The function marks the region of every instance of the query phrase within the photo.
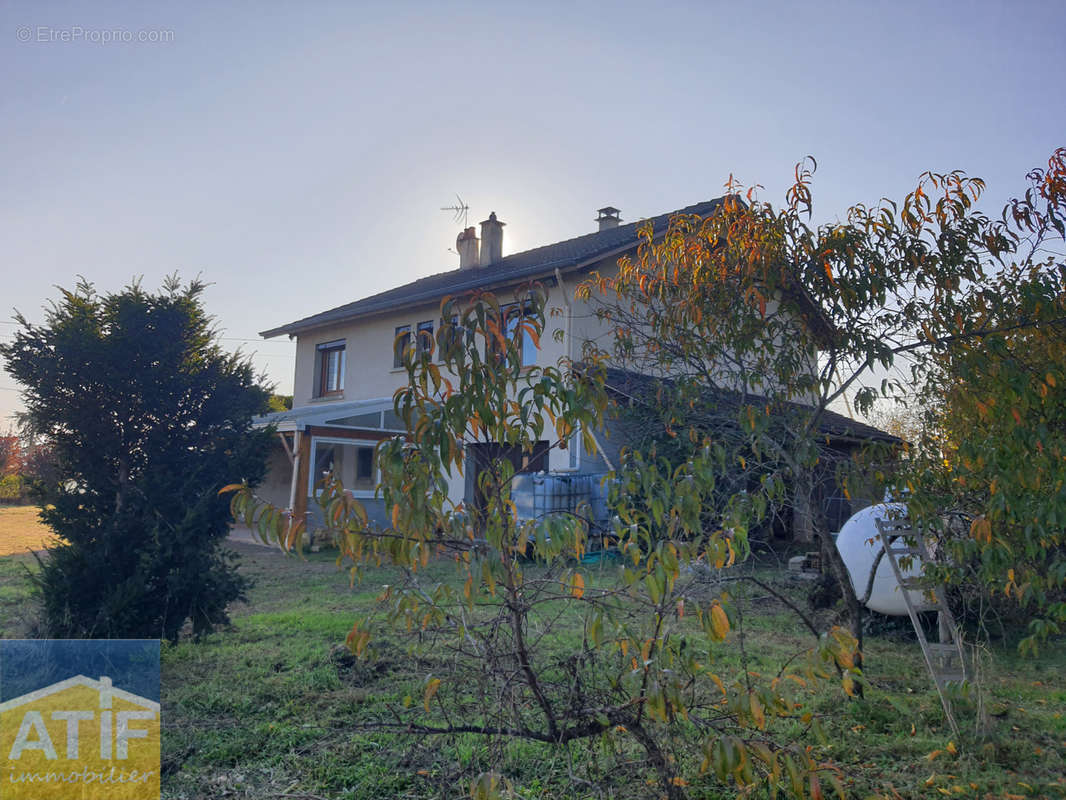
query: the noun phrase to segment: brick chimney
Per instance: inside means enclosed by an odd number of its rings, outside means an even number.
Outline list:
[[[620,210],[610,206],[598,209],[598,216],[596,221],[600,224],[598,230],[602,231],[618,227],[621,220],[619,216]]]
[[[468,227],[457,237],[456,244],[456,249],[459,255],[460,261],[460,269],[475,268],[479,266],[479,241],[474,227]]]
[[[481,241],[480,266],[488,266],[502,260],[502,243],[504,223],[497,220],[495,212],[492,212],[487,220],[480,223],[481,229]]]

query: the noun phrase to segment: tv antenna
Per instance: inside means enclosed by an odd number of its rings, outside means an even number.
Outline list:
[[[454,220],[457,224],[461,219],[464,229],[468,227],[468,217],[469,207],[458,194],[456,194],[457,204],[452,206],[445,207],[441,207],[440,210],[449,211],[453,212]]]

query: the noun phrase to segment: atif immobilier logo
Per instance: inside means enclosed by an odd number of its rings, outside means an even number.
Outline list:
[[[0,640],[0,800],[158,800],[160,793],[159,640]]]

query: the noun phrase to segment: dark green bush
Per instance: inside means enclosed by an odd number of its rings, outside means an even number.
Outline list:
[[[173,278],[155,295],[134,284],[115,294],[100,295],[85,282],[50,307],[44,325],[32,325],[22,318],[13,341],[0,347],[9,372],[26,387],[27,415],[36,435],[49,445],[56,475],[34,481],[33,494],[44,510],[41,517],[65,543],[49,550],[39,573],[46,633],[58,637],[177,637],[187,620],[198,633],[226,620],[226,604],[243,596],[245,584],[221,546],[229,527],[228,500],[217,495],[222,485],[243,479],[255,483],[263,477],[270,432],[251,429],[252,416],[267,411],[269,395],[244,357],[222,351],[199,298],[204,285],[195,281],[184,287]]]

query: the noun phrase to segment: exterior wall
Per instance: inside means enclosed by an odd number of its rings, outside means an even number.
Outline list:
[[[268,456],[267,470],[265,478],[256,490],[257,495],[276,507],[285,508],[289,507],[291,485],[292,465],[281,442],[275,437],[273,445]]]
[[[612,347],[613,335],[612,327],[600,321],[595,312],[597,305],[595,295],[588,301],[576,299],[572,301],[572,320],[570,326],[571,340],[573,349],[572,357],[580,360],[583,342],[592,342],[602,349],[608,350]],[[578,275],[564,276],[571,297],[579,284],[594,271],[610,278],[617,274],[617,258],[610,258],[593,265],[589,270]]]
[[[419,322],[432,320],[436,331],[440,318],[439,300],[415,307],[318,329],[297,336],[294,396],[294,408],[326,406],[331,403],[387,398],[407,383],[406,369],[393,367],[393,346],[396,327],[407,325],[415,332]],[[562,357],[580,358],[584,339],[594,338],[603,346],[610,331],[598,321],[589,306],[573,297],[574,289],[594,269],[606,272],[615,269],[616,259],[611,258],[594,265],[589,270],[565,275],[561,287],[553,276],[543,277],[542,284],[547,291],[545,330],[541,337],[536,363],[541,366],[555,365]],[[345,340],[345,371],[343,393],[315,398],[317,345],[341,339]],[[580,445],[576,459],[571,449],[552,448],[548,456],[548,471],[605,472],[608,468],[601,455],[582,452]],[[283,506],[288,504],[288,483],[292,468],[286,463],[271,464],[271,481],[285,484]],[[464,476],[454,475],[449,479],[450,495],[456,502],[465,496]],[[374,518],[383,522],[385,511],[380,500],[360,498]],[[361,438],[362,434],[341,429],[312,431],[312,436],[333,436],[335,430],[343,431],[338,436]],[[511,288],[496,292],[501,301],[510,301]],[[314,515],[317,505],[305,495],[306,509]],[[306,471],[301,479],[300,495],[310,475]],[[304,462],[310,459],[310,436],[304,436],[308,449]],[[273,477],[275,471],[285,476],[284,480]],[[605,437],[601,431],[598,435],[602,443]]]
[[[408,382],[405,369],[393,367],[393,345],[396,328],[408,324],[413,332],[419,322],[433,320],[435,332],[439,326],[440,312],[438,301],[415,308],[362,319],[346,324],[326,327],[298,336],[297,341],[294,395],[294,408],[331,402],[387,398]],[[343,393],[325,398],[314,398],[317,344],[345,339],[345,376]],[[563,326],[563,318],[548,318],[537,359],[539,365],[554,364],[566,351],[566,343],[555,342],[554,330]],[[563,306],[558,288],[550,287],[548,306]],[[501,299],[508,299],[509,292],[500,292]]]
[[[551,337],[555,329],[563,332],[563,342],[559,346],[559,356],[565,356],[575,361],[581,361],[584,343],[590,341],[602,348],[610,347],[611,327],[601,322],[595,315],[595,303],[577,299],[574,295],[579,284],[588,278],[593,271],[610,276],[617,272],[617,258],[609,258],[601,261],[580,272],[563,275],[563,286],[555,288],[549,298],[549,313],[552,305],[562,313],[553,317],[549,314],[546,337]],[[584,473],[604,473],[609,469],[602,453],[586,453],[581,443],[575,440],[566,450],[554,449],[549,456],[549,470],[554,472],[573,471]],[[608,433],[606,429],[594,432],[600,444],[609,451]],[[576,457],[571,453],[570,447],[577,447]]]

